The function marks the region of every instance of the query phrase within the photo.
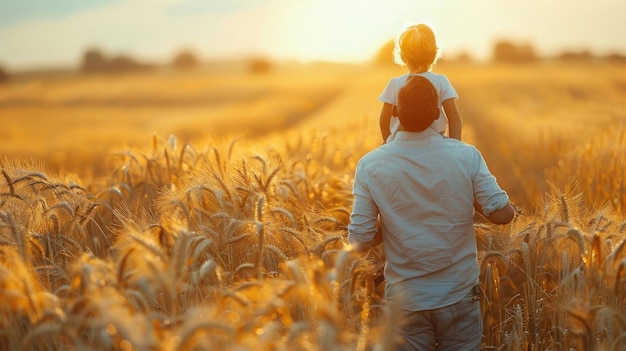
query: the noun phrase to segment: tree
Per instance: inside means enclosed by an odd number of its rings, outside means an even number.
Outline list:
[[[91,48],[84,53],[81,68],[85,72],[102,72],[106,70],[107,66],[106,59],[104,55],[99,49]]]
[[[558,59],[562,61],[588,61],[593,59],[594,55],[588,50],[583,50],[579,52],[566,51],[558,55]]]
[[[184,50],[177,54],[174,58],[171,63],[174,68],[179,69],[186,70],[195,68],[199,65],[199,61],[196,55],[190,51]]]
[[[108,60],[107,65],[107,71],[112,72],[116,72],[120,73],[123,72],[127,72],[139,69],[141,65],[136,62],[131,58],[127,56],[121,55]]]
[[[82,71],[86,73],[124,73],[138,71],[144,71],[153,67],[148,64],[138,62],[130,57],[123,55],[109,58],[103,54],[100,50],[91,48],[87,50],[83,56],[83,60],[81,66]]]
[[[455,61],[459,63],[470,63],[474,61],[473,57],[472,56],[469,52],[463,51],[464,52],[460,52],[456,57]]]
[[[395,64],[394,57],[395,41],[392,39],[388,41],[379,49],[374,57],[374,63],[380,65],[388,65]]]
[[[0,67],[0,84],[1,84],[8,81],[9,79],[9,75],[7,71],[1,66]]]
[[[266,59],[260,58],[257,58],[250,60],[248,67],[249,72],[253,74],[263,74],[267,73],[272,69],[272,65],[270,61]]]
[[[614,52],[607,55],[606,58],[608,60],[611,62],[624,63],[626,63],[626,55],[622,54],[618,52]]]
[[[526,63],[531,62],[536,60],[536,55],[533,47],[529,44],[517,44],[507,41],[498,41],[494,46],[493,53],[493,57],[494,61],[500,62],[517,63]]]

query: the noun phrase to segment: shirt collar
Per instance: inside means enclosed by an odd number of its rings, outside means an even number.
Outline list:
[[[435,136],[441,136],[441,134],[434,129],[430,127],[429,127],[425,130],[420,132],[416,132],[404,131],[402,130],[397,132],[395,139],[396,140],[409,140],[418,139]]]

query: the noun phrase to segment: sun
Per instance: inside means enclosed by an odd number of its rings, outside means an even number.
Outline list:
[[[381,46],[393,38],[405,23],[420,19],[411,17],[401,9],[414,7],[415,1],[393,1],[391,7],[388,2],[349,0],[310,0],[306,1],[291,2],[280,9],[266,25],[273,27],[272,50],[282,55],[293,57],[303,60],[309,60],[328,59],[340,61],[363,61],[371,59]],[[425,5],[432,9],[432,5]],[[425,10],[421,13],[430,12]]]

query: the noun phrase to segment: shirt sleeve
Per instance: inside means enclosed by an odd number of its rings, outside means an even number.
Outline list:
[[[452,85],[451,83],[445,75],[441,75],[441,88],[439,93],[441,102],[451,99],[456,99],[459,97],[458,94],[455,89]]]
[[[396,78],[392,78],[387,84],[380,96],[378,100],[381,102],[386,103],[392,104],[392,105],[397,103],[397,97],[398,91],[397,84],[395,84],[395,82]]]
[[[348,226],[348,241],[352,244],[358,244],[365,248],[374,244],[374,238],[377,232],[377,220],[379,211],[377,206],[373,200],[368,188],[366,178],[367,178],[362,165],[358,164],[356,169],[353,188],[353,194],[354,198],[352,212],[350,218],[350,223]]]
[[[501,189],[497,182],[495,177],[490,172],[483,157],[477,149],[473,149],[475,150],[474,156],[475,162],[473,162],[474,166],[472,181],[473,181],[474,193],[477,201],[482,207],[483,213],[487,218],[494,211],[504,208],[509,202],[509,196],[505,191]]]

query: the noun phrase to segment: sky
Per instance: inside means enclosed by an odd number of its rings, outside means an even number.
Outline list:
[[[0,5],[0,66],[13,70],[43,67],[77,66],[87,48],[96,48],[107,55],[127,55],[139,60],[154,62],[168,62],[181,50],[191,50],[204,59],[218,59],[245,56],[257,56],[280,60],[363,62],[369,60],[385,42],[395,37],[404,24],[422,22],[433,26],[443,58],[465,52],[477,59],[489,59],[494,42],[501,40],[531,44],[539,55],[552,55],[567,51],[589,50],[600,55],[612,53],[626,54],[626,1],[622,0],[300,0],[1,0]]]

